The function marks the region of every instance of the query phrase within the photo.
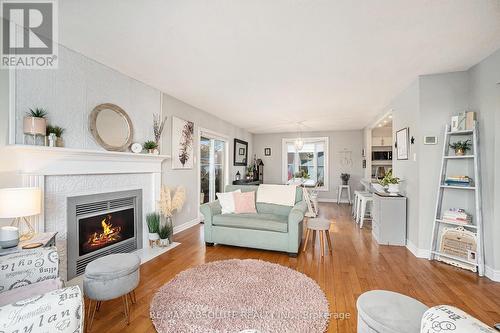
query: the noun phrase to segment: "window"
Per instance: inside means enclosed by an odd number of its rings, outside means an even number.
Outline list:
[[[328,190],[328,137],[323,137],[321,138],[303,138],[304,144],[301,150],[297,151],[295,147],[295,138],[283,139],[283,182],[285,183],[291,179],[297,174],[307,174],[310,180],[317,182],[319,187],[324,190]]]

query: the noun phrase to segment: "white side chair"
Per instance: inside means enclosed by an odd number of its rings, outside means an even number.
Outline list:
[[[367,212],[367,209],[371,207],[368,205],[373,205],[373,194],[366,192],[368,193],[362,193],[358,195],[358,212],[356,221],[359,225],[360,228],[362,228],[364,223],[365,216]]]

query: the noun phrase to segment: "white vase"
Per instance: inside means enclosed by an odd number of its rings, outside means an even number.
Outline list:
[[[159,242],[160,246],[163,247],[167,247],[169,246],[169,242],[168,238],[164,239],[160,239]]]
[[[159,237],[158,233],[148,233],[148,236],[150,247],[157,245],[159,238]]]
[[[388,191],[391,195],[395,195],[399,193],[399,184],[389,184],[388,187]]]

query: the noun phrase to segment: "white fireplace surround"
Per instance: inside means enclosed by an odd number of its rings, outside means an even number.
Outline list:
[[[42,214],[31,218],[33,226],[38,232],[49,231],[58,231],[57,245],[61,258],[61,276],[66,279],[66,234],[67,222],[66,211],[67,197],[135,189],[142,189],[143,195],[143,249],[149,249],[147,226],[144,215],[155,210],[159,199],[161,184],[161,165],[163,161],[171,157],[164,155],[136,154],[123,152],[115,152],[19,145],[10,145],[3,150],[23,180],[23,186],[32,186],[41,188],[43,194],[42,209]],[[142,262],[148,260],[164,251],[142,253]]]

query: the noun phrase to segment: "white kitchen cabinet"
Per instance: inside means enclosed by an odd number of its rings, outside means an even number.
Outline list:
[[[406,246],[406,227],[407,223],[406,216],[406,197],[398,196],[384,196],[374,193],[373,197],[372,226],[372,235],[379,245],[391,245]]]

